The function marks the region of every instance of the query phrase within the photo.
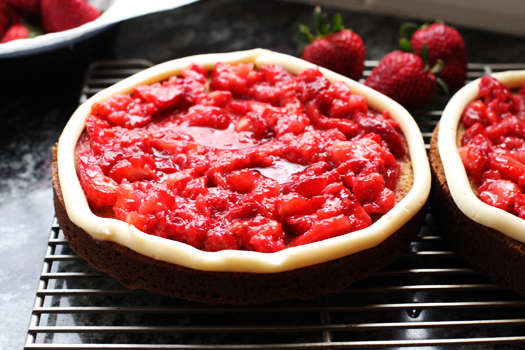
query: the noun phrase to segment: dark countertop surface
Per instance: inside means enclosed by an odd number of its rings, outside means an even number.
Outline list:
[[[114,27],[89,42],[79,42],[73,47],[39,56],[0,61],[0,80],[3,86],[0,95],[0,239],[0,349],[20,349],[24,344],[54,212],[50,180],[51,150],[66,122],[78,103],[83,76],[88,63],[94,60],[141,58],[157,63],[176,58],[202,53],[235,51],[260,47],[293,55],[298,53],[297,30],[299,23],[311,24],[312,6],[275,1],[205,0],[180,8],[129,20]],[[525,56],[525,38],[466,29],[458,28],[465,40],[469,54],[469,62],[498,63],[522,63]],[[368,60],[377,60],[397,48],[398,28],[404,20],[346,11],[340,11],[347,27],[351,28],[362,37],[366,47]],[[331,13],[337,12],[325,7]]]

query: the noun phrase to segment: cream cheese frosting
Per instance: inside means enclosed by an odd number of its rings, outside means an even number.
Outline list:
[[[457,137],[458,127],[463,111],[469,103],[478,98],[480,78],[465,86],[452,97],[442,114],[438,135],[438,147],[440,155],[447,155],[441,157],[445,174],[452,198],[460,210],[468,217],[478,223],[495,229],[514,239],[525,243],[525,220],[500,209],[491,206],[481,201],[472,190],[467,174],[457,150]],[[525,71],[510,71],[508,72],[496,73],[492,76],[511,89],[520,87],[525,79]]]
[[[216,271],[266,273],[282,272],[317,264],[336,259],[371,248],[379,244],[410,220],[426,203],[430,189],[430,169],[423,139],[418,126],[410,114],[399,104],[374,90],[343,76],[319,67],[324,76],[331,82],[342,81],[348,85],[353,93],[367,96],[367,105],[379,111],[388,110],[392,118],[398,121],[408,143],[414,178],[412,189],[395,207],[368,228],[322,241],[286,249],[275,253],[262,253],[249,251],[229,250],[214,252],[202,251],[184,243],[170,240],[147,234],[120,220],[104,218],[94,215],[90,209],[76,173],[75,164],[75,146],[85,126],[85,122],[95,102],[107,100],[111,96],[118,93],[130,93],[136,85],[150,84],[164,80],[174,75],[181,75],[182,69],[193,63],[199,64],[208,70],[212,70],[217,62],[233,64],[253,62],[258,69],[267,64],[277,64],[296,75],[305,69],[317,66],[294,57],[262,49],[216,54],[208,54],[182,58],[157,65],[132,76],[98,93],[85,102],[75,111],[60,137],[57,149],[58,161],[58,174],[67,213],[72,222],[97,239],[116,242],[148,257],[199,270]]]

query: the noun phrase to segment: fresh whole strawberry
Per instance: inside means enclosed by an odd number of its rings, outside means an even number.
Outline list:
[[[15,8],[9,3],[5,0],[0,0],[0,38],[2,38],[8,29],[14,24],[20,21],[20,17]]]
[[[327,24],[325,17],[321,12],[320,8],[316,7],[314,14],[314,23],[316,32],[316,36],[312,35],[307,27],[303,25],[300,26],[300,40],[307,43],[302,53],[302,59],[313,63],[348,77],[354,80],[360,80],[364,70],[365,48],[362,40],[359,35],[343,27],[340,14],[334,16],[331,26]]]
[[[6,43],[14,40],[27,38],[30,37],[31,32],[30,31],[27,27],[20,23],[19,23],[12,25],[6,32],[0,41],[0,43]]]
[[[35,17],[39,15],[40,11],[40,4],[41,0],[5,0],[9,3],[18,10],[19,10],[21,14],[25,17]]]
[[[458,31],[451,27],[441,23],[436,23],[429,25],[425,25],[414,32],[410,41],[415,52],[420,55],[423,49],[423,45],[426,45],[428,52],[428,64],[431,66],[435,65],[440,58],[446,64],[439,77],[448,85],[450,92],[455,92],[464,85],[467,75],[467,53],[464,41]]]
[[[433,98],[437,89],[437,84],[435,76],[433,72],[427,68],[422,58],[415,54],[398,50],[390,53],[383,58],[373,70],[370,76],[366,80],[364,84],[390,97],[408,109],[417,109],[426,106]]]
[[[100,16],[100,12],[84,0],[41,0],[41,20],[44,31],[48,33],[58,32],[74,28],[94,20]]]

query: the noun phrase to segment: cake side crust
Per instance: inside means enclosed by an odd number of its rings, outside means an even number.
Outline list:
[[[452,198],[445,175],[443,166],[437,145],[439,124],[434,130],[430,145],[430,160],[432,175],[432,212],[436,222],[445,228],[441,232],[448,240],[462,257],[477,270],[489,278],[496,284],[503,286],[525,297],[525,244],[507,236],[496,230],[475,222],[461,212]]]
[[[356,281],[364,278],[381,268],[389,264],[407,248],[417,235],[426,215],[426,205],[415,214],[404,226],[375,247],[355,254],[323,263],[289,271],[274,273],[222,272],[196,270],[147,257],[117,243],[96,239],[72,222],[67,214],[58,177],[56,151],[55,149],[52,170],[52,180],[55,209],[58,222],[73,250],[95,268],[107,273],[118,280],[128,289],[144,289],[170,296],[200,302],[237,304],[260,303],[295,298],[310,299],[320,294],[339,291]]]

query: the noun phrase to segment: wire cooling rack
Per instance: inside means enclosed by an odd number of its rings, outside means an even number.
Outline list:
[[[92,268],[72,251],[55,219],[51,231],[24,349],[305,349],[390,348],[421,348],[434,349],[464,347],[510,349],[525,346],[525,300],[513,293],[494,285],[467,265],[441,237],[439,229],[433,221],[431,208],[420,234],[407,251],[388,267],[338,293],[323,295],[308,301],[292,300],[252,306],[220,306],[195,303],[142,291],[129,291],[112,278]],[[110,85],[151,65],[148,61],[132,60],[94,63],[89,69],[84,87],[82,101]],[[428,145],[433,130],[447,101],[437,99],[429,109],[414,114]],[[469,64],[468,79],[473,79],[492,72],[525,68],[525,64]],[[378,62],[367,60],[365,77]]]

